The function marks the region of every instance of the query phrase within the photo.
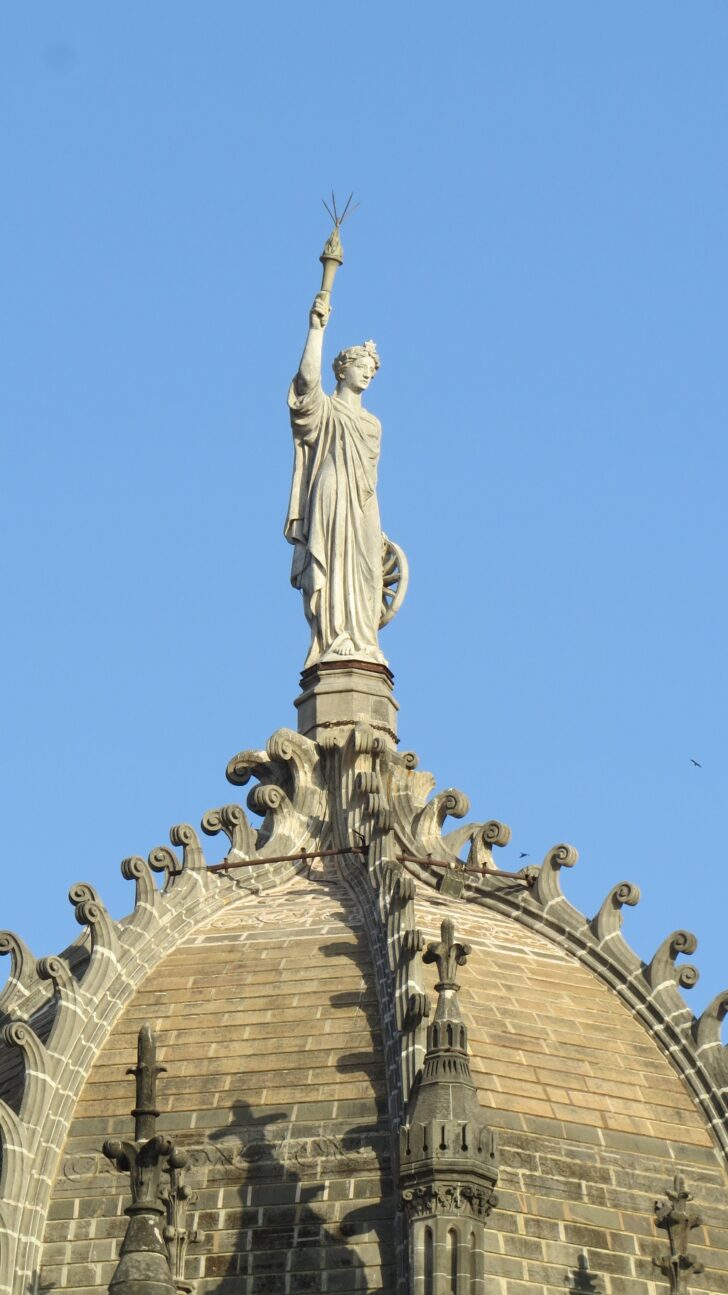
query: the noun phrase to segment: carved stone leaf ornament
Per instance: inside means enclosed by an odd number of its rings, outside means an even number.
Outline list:
[[[186,1184],[184,1175],[185,1165],[189,1162],[179,1163],[179,1158],[169,1160],[165,1171],[168,1177],[168,1184],[161,1189],[161,1196],[166,1212],[166,1222],[163,1232],[163,1238],[166,1245],[169,1265],[176,1288],[180,1294],[191,1291],[192,1287],[185,1279],[185,1266],[188,1246],[198,1240],[197,1230],[188,1226],[188,1215],[198,1200],[197,1194]]]
[[[415,1217],[432,1217],[440,1213],[448,1215],[455,1214],[468,1214],[481,1220],[486,1220],[497,1205],[497,1196],[496,1192],[470,1186],[433,1181],[427,1184],[405,1189],[402,1194],[406,1209]]]
[[[454,934],[454,922],[448,917],[442,924],[442,937],[440,942],[431,942],[422,956],[425,963],[437,962],[439,980],[436,989],[458,989],[455,979],[457,967],[465,965],[473,948],[468,944],[461,944],[455,941]]]

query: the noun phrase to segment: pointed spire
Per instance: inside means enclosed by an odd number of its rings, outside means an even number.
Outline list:
[[[484,1118],[470,1071],[466,1028],[460,1012],[455,976],[457,967],[465,965],[472,948],[456,941],[452,919],[442,922],[440,942],[431,942],[422,956],[425,962],[438,964],[438,1005],[427,1031],[427,1047],[423,1067],[416,1080],[408,1103],[407,1118],[400,1131],[400,1184],[402,1203],[412,1228],[416,1230],[424,1220],[467,1218],[469,1227],[484,1227],[495,1200],[494,1189],[498,1174],[495,1139]],[[435,1229],[435,1245],[439,1245],[439,1229]],[[413,1253],[418,1252],[413,1233]]]

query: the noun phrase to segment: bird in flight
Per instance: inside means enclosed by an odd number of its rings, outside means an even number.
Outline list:
[[[519,860],[524,858],[529,857],[529,856],[528,852],[520,852],[519,856]]]
[[[691,761],[692,765],[698,768],[702,768],[702,764],[701,764],[696,760],[692,758],[691,757]]]

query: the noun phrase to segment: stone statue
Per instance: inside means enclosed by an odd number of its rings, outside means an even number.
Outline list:
[[[311,642],[304,669],[321,662],[363,661],[387,666],[378,644],[378,629],[396,613],[404,595],[407,575],[405,554],[382,533],[376,491],[381,432],[379,420],[362,406],[361,399],[381,364],[373,341],[341,351],[332,363],[337,387],[331,396],[322,390],[321,369],[324,333],[330,314],[330,292],[335,270],[343,260],[338,232],[342,217],[336,217],[335,228],[323,251],[324,280],[309,313],[309,331],[297,374],[291,385],[288,399],[294,442],[294,470],[284,535],[294,547],[290,582],[302,591],[305,611],[311,630]]]

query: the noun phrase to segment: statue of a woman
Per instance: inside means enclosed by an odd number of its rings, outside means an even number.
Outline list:
[[[361,398],[381,364],[373,341],[341,351],[332,364],[338,385],[330,397],[320,386],[323,338],[330,311],[327,294],[319,293],[311,307],[306,345],[288,397],[294,442],[294,471],[285,535],[294,546],[291,583],[301,589],[312,637],[305,668],[321,661],[358,660],[386,664],[377,642],[378,627],[389,617],[383,614],[383,557],[389,543],[381,531],[376,489],[381,430],[379,420],[362,407]]]

